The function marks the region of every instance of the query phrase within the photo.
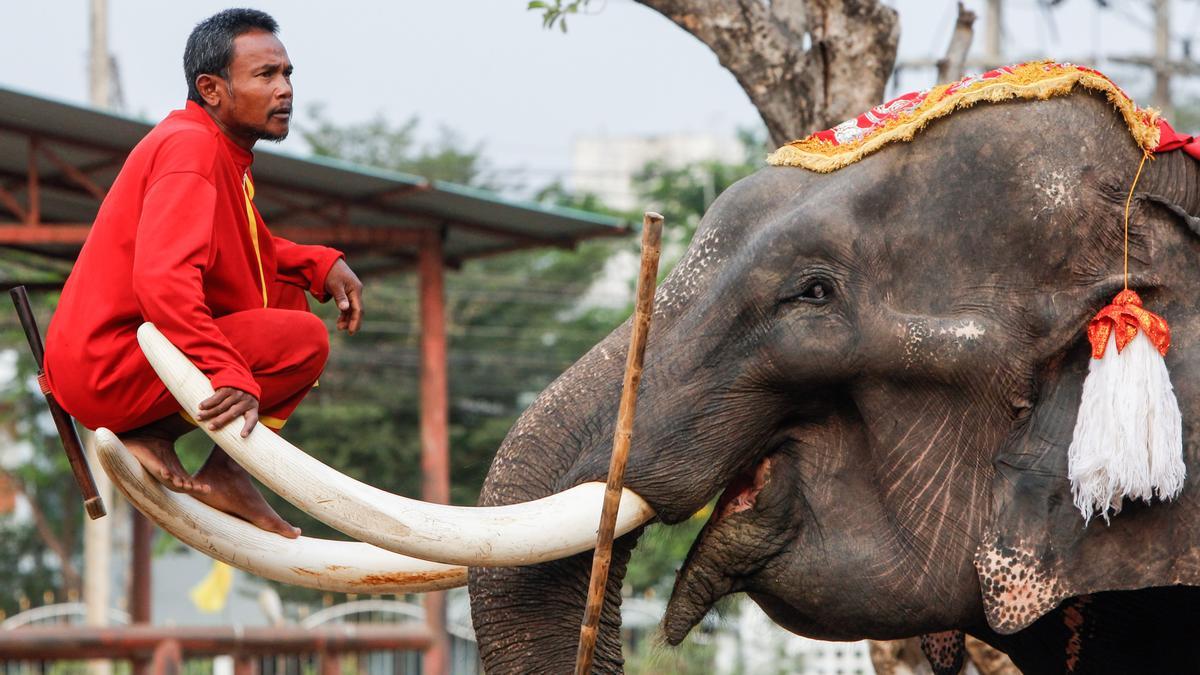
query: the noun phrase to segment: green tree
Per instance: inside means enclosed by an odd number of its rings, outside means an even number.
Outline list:
[[[82,509],[79,495],[44,401],[34,380],[35,366],[14,314],[9,313],[9,319],[0,324],[0,338],[9,348],[0,352],[0,370],[12,376],[0,385],[0,432],[8,464],[0,464],[0,490],[22,497],[28,509],[29,518],[17,520],[14,513],[0,515],[0,568],[5,570],[0,585],[0,613],[10,614],[41,602],[47,596],[60,600],[77,597],[82,590],[79,569],[82,544]],[[36,293],[31,298],[41,326],[45,326],[54,300],[52,294]]]
[[[339,159],[361,165],[493,190],[505,187],[487,169],[480,145],[464,146],[461,137],[452,130],[441,128],[435,141],[422,143],[418,142],[419,120],[414,116],[395,126],[381,114],[363,123],[339,125],[329,119],[323,106],[318,104],[309,109],[310,121],[300,127],[301,135],[314,155]]]

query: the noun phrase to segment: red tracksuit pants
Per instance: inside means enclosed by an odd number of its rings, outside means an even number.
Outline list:
[[[259,402],[260,423],[278,430],[317,381],[328,359],[329,343],[327,330],[321,319],[306,310],[263,308],[234,313],[214,319],[216,325],[245,360],[262,391]],[[145,367],[122,385],[158,392],[152,404],[144,410],[115,411],[111,409],[71,410],[72,414],[91,429],[101,425],[119,434],[181,412],[180,406],[147,362],[143,361]],[[56,373],[56,385],[62,377]]]

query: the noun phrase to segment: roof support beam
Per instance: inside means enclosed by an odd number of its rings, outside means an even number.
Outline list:
[[[282,224],[268,226],[272,233],[300,243],[339,245],[366,245],[387,248],[417,248],[422,240],[422,230],[403,230],[379,227],[366,227],[343,224],[331,226],[303,226]]]
[[[23,221],[29,220],[25,209],[19,203],[12,194],[0,186],[0,204],[9,210],[18,220]]]
[[[63,160],[47,146],[41,146],[41,153],[64,174],[80,187],[87,191],[98,201],[103,201],[107,191],[98,185],[80,169],[73,166]]]
[[[442,233],[438,231],[427,231],[421,239],[418,262],[421,351],[419,420],[420,428],[422,480],[422,499],[428,503],[449,504],[448,371]],[[450,643],[446,628],[447,608],[445,591],[425,594],[424,602],[427,626],[433,638],[430,648],[426,653],[424,670],[435,675],[450,673]]]
[[[286,207],[283,211],[271,214],[271,220],[286,220],[298,215],[305,214],[334,226],[347,221],[347,218],[327,213],[331,208],[340,207],[339,211],[343,216],[348,210],[348,204],[343,200],[338,200],[306,205],[285,196],[285,190],[275,188],[270,191],[256,194],[256,199],[278,203]]]
[[[30,135],[28,143],[27,194],[28,203],[25,221],[29,226],[36,226],[40,220],[40,197],[39,190],[40,186],[37,156],[40,143],[39,137],[35,135]]]
[[[418,248],[422,240],[423,231],[379,228],[354,227],[349,225],[327,226],[294,226],[285,224],[269,226],[272,233],[300,243],[358,246],[368,246],[381,249]],[[35,224],[11,222],[0,222],[0,245],[57,244],[83,244],[91,228],[91,224],[77,223]]]
[[[27,219],[25,223],[0,223],[0,245],[13,244],[67,244],[80,245],[84,242],[91,226],[87,224],[63,224],[53,225],[31,222]]]
[[[444,222],[445,218],[432,213],[423,212],[419,210],[386,204],[380,200],[389,196],[395,196],[429,190],[431,185],[423,183],[419,185],[385,191],[355,200],[357,206],[374,210],[383,214],[408,218]],[[467,219],[454,218],[453,226],[494,237],[532,246],[572,247],[574,243],[570,238],[556,237],[548,237],[519,233]],[[308,190],[310,194],[318,195],[332,203],[341,201],[345,197],[317,190]],[[267,181],[260,181],[260,185],[269,185],[276,190],[289,191],[287,186]]]

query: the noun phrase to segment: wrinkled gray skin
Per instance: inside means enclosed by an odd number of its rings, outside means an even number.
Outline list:
[[[725,492],[680,572],[663,630],[677,644],[722,595],[745,591],[779,624],[796,633],[827,639],[893,638],[962,629],[1007,650],[1026,672],[1175,672],[1200,663],[1193,639],[1162,649],[1163,641],[1200,630],[1194,589],[1105,592],[1200,583],[1200,520],[1195,420],[1200,420],[1200,241],[1189,226],[1200,213],[1200,170],[1178,151],[1148,163],[1138,186],[1131,223],[1131,286],[1172,325],[1173,347],[1167,359],[1183,414],[1189,479],[1179,502],[1128,506],[1108,527],[1096,521],[1086,528],[1071,499],[1065,460],[1089,356],[1084,326],[1122,288],[1122,208],[1141,155],[1120,116],[1098,96],[1080,93],[1047,101],[983,104],[934,122],[912,142],[894,144],[850,166],[824,176],[797,168],[766,168],[731,188],[709,210],[684,259],[658,291],[626,483],[650,502],[665,523],[677,523]],[[552,385],[515,425],[493,463],[480,503],[503,504],[538,498],[605,475],[628,338],[628,323],[602,341]],[[472,607],[481,653],[489,672],[569,672],[574,658],[591,554],[525,568],[471,570]],[[617,541],[594,672],[620,671],[618,590],[637,533]]]

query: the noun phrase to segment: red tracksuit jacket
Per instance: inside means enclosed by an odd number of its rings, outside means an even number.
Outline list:
[[[260,397],[260,389],[243,359],[213,323],[214,317],[279,303],[290,287],[300,287],[325,300],[325,276],[342,253],[328,247],[299,245],[271,235],[255,209],[258,251],[251,236],[244,189],[253,156],[227,138],[200,105],[188,101],[186,109],[174,111],[134,148],[106,197],[65,287],[48,331],[45,363],[50,389],[65,409],[91,428],[145,409],[162,390],[144,381],[149,367],[136,342],[136,330],[143,321],[150,321],[209,377],[215,389],[228,385]],[[264,304],[264,282],[269,298]]]

